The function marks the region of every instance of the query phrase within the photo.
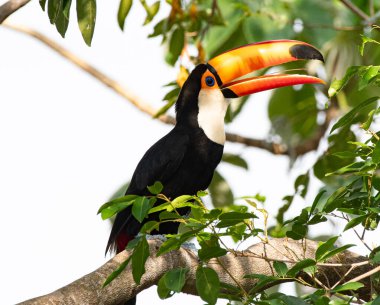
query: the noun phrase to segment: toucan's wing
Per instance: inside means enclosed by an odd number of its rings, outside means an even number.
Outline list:
[[[153,185],[155,181],[160,181],[165,186],[165,182],[175,176],[178,169],[188,148],[190,140],[188,135],[175,127],[171,132],[154,144],[145,154],[137,166],[127,190],[125,194],[145,195],[149,195],[147,186]],[[111,249],[117,252],[124,250],[129,241],[140,231],[141,224],[133,217],[130,206],[117,214],[111,231],[108,243],[106,248],[106,252]]]
[[[189,136],[177,128],[174,128],[171,132],[154,144],[145,154],[139,163],[134,173],[129,187],[127,191],[128,194],[132,194],[143,195],[148,194],[147,186],[153,185],[155,181],[160,181],[165,186],[165,182],[171,179],[176,174],[177,170],[181,163],[189,145]]]

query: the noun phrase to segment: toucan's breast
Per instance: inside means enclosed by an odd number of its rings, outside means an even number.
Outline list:
[[[221,145],[224,145],[225,141],[224,118],[227,110],[228,104],[221,91],[218,87],[215,89],[201,89],[199,93],[198,100],[198,122],[199,126],[204,132],[208,139],[212,141]]]

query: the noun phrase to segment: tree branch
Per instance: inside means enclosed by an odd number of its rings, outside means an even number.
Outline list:
[[[368,22],[370,18],[370,16],[369,16],[358,7],[349,0],[340,0],[341,2],[355,14],[365,21]]]
[[[158,257],[156,255],[162,241],[158,239],[148,240],[150,249],[150,256],[145,265],[146,272],[143,276],[139,285],[134,282],[130,265],[112,282],[106,288],[101,288],[106,278],[123,262],[131,255],[131,251],[124,251],[113,258],[97,270],[50,294],[19,303],[23,305],[62,304],[120,304],[135,296],[140,292],[157,283],[166,271],[180,267],[189,269],[183,292],[196,295],[195,273],[199,263],[197,255],[187,248],[182,247],[178,250],[170,252]],[[296,258],[314,258],[318,243],[310,240],[304,242],[285,239],[273,239],[265,243],[261,242],[250,247],[239,255],[229,254],[219,258],[224,267],[214,258],[209,261],[208,266],[214,269],[218,274],[221,281],[228,285],[237,286],[234,280],[238,279],[241,286],[247,291],[253,288],[257,280],[243,277],[247,274],[261,274],[269,276],[274,275],[273,261],[280,260],[287,262],[288,268],[296,263]],[[356,292],[362,300],[370,300],[371,290],[370,280],[368,277],[360,278],[361,275],[366,275],[374,269],[370,264],[360,263],[368,260],[366,258],[355,254],[348,250],[329,259],[329,264],[318,266],[315,278],[303,272],[299,274],[298,279],[315,287],[319,284],[329,288],[344,276],[347,282],[353,279],[360,280],[365,286]],[[289,281],[289,278],[284,278],[284,281]],[[351,268],[351,272],[346,272]]]
[[[4,22],[3,26],[16,31],[32,36],[61,55],[75,65],[91,75],[129,102],[142,112],[147,114],[152,117],[159,111],[153,107],[134,94],[119,83],[87,62],[81,59],[71,52],[41,33],[32,29],[23,26],[13,25]],[[274,154],[285,155],[296,157],[305,154],[318,148],[319,142],[325,133],[332,118],[332,115],[326,115],[327,118],[325,124],[322,125],[316,133],[314,137],[303,143],[295,147],[290,149],[283,144],[269,141],[262,139],[258,139],[247,137],[232,133],[226,133],[226,140],[233,143],[238,143],[247,146],[262,149]],[[161,115],[158,119],[162,122],[168,124],[175,124],[175,118],[169,115]],[[329,112],[330,108],[326,111]]]
[[[7,2],[0,6],[0,24],[8,17],[22,7],[29,2],[31,1],[29,0],[11,0]]]

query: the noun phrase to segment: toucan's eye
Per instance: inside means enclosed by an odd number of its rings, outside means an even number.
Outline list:
[[[210,87],[214,86],[215,82],[214,78],[210,76],[207,76],[205,79],[206,85]]]

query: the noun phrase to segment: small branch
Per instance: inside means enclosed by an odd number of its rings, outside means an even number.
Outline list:
[[[369,21],[370,17],[358,7],[349,0],[340,0],[342,3],[354,13],[362,19],[367,22]]]
[[[373,0],[369,0],[369,7],[371,18],[375,13],[374,4]]]
[[[0,6],[0,24],[8,17],[22,7],[27,4],[31,0],[11,0],[7,2]]]
[[[319,24],[303,23],[302,25],[306,28],[310,28],[325,29],[329,29],[337,31],[355,31],[362,30],[364,26],[339,26],[324,24]]]
[[[366,278],[367,278],[373,274],[378,273],[376,272],[380,272],[380,266],[377,266],[377,267],[369,271],[354,278],[349,281],[350,282],[358,282]]]

